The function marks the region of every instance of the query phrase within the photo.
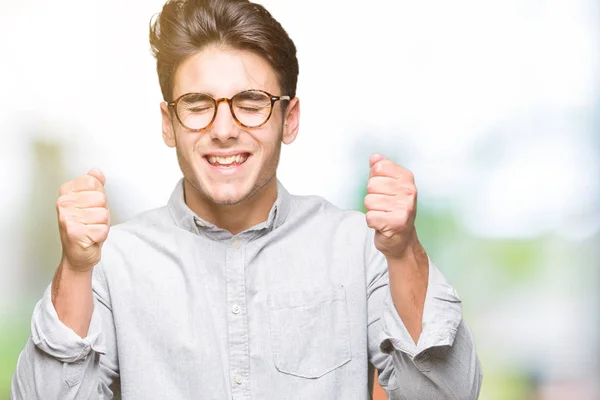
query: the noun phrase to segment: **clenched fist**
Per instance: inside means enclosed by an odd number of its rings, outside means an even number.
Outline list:
[[[63,251],[63,259],[70,268],[79,271],[91,270],[100,260],[102,246],[109,232],[110,214],[107,204],[105,190],[104,191],[105,177],[99,169],[92,169],[88,173],[62,185],[59,192],[60,196],[56,203],[60,235]]]
[[[363,202],[367,210],[366,217],[368,226],[376,230],[375,239],[375,244],[378,250],[388,258],[401,258],[409,247],[418,243],[414,224],[416,213],[417,190],[414,181],[414,176],[410,171],[375,153],[370,159],[370,177],[367,184],[367,194]]]

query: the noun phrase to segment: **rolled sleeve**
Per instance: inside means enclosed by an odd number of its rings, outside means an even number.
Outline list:
[[[106,347],[102,333],[102,324],[101,317],[95,308],[92,315],[87,337],[82,338],[71,329],[61,322],[51,300],[51,286],[48,286],[41,300],[37,304],[32,315],[31,329],[32,341],[39,349],[60,361],[67,363],[73,363],[78,361],[85,360],[92,350],[97,353],[106,354]]]
[[[401,319],[395,307],[389,289],[385,294],[382,321],[382,329],[380,337],[380,350],[388,354],[395,350],[404,352],[415,359],[432,347],[452,346],[460,323],[462,319],[462,302],[456,291],[447,281],[430,259],[429,264],[429,279],[422,320],[422,332],[416,345]]]
[[[110,301],[101,269],[97,266],[94,270],[92,285],[94,297],[94,307],[86,337],[82,338],[70,328],[60,321],[51,299],[51,285],[49,285],[34,309],[31,322],[31,335],[19,357],[11,385],[11,399],[17,400],[48,399],[70,399],[74,400],[113,399],[113,382],[119,381],[118,359]]]

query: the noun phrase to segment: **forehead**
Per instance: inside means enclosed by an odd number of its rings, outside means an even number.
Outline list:
[[[201,92],[209,94],[215,97],[230,97],[244,90],[253,89],[259,89],[264,90],[275,95],[279,94],[279,87],[275,71],[265,59],[250,51],[233,49],[214,46],[209,46],[198,52],[183,62],[178,69],[175,77],[174,94],[175,98],[185,93],[192,92]]]

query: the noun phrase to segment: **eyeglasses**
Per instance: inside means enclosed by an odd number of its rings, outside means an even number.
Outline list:
[[[237,124],[246,128],[258,128],[264,125],[268,121],[271,116],[275,102],[281,100],[291,100],[290,96],[275,96],[265,91],[259,90],[247,90],[239,93],[230,98],[223,98],[215,99],[210,95],[202,93],[188,93],[179,97],[174,101],[166,104],[174,108],[176,117],[182,126],[188,130],[197,132],[206,130],[210,127],[216,118],[218,105],[222,102],[226,102],[228,104],[233,117]]]

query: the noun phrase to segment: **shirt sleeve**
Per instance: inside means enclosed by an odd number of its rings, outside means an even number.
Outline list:
[[[383,315],[381,323],[382,329],[380,339],[381,350],[389,352],[393,350],[402,351],[413,357],[417,357],[430,348],[442,346],[452,346],[462,319],[462,313],[461,300],[456,291],[446,280],[446,279],[430,260],[429,265],[429,279],[422,320],[422,332],[416,345],[398,314],[393,302],[389,288],[384,293]]]
[[[416,345],[397,312],[391,297],[386,259],[375,247],[371,233],[370,242],[366,244],[367,251],[366,263],[368,291],[368,341],[370,361],[379,372],[378,378],[380,384],[387,392],[390,400],[397,399],[449,399],[464,400],[477,399],[482,381],[482,373],[471,331],[462,318],[461,299],[455,290],[430,260],[429,267],[429,278],[422,322],[422,332]]]
[[[34,310],[31,323],[31,339],[36,346],[41,350],[58,360],[65,363],[72,363],[85,360],[92,351],[102,354],[106,354],[106,346],[104,341],[104,337],[101,333],[102,318],[98,312],[96,304],[94,304],[94,311],[91,319],[87,337],[83,339],[71,329],[62,323],[58,317],[57,313],[51,300],[51,285],[49,285],[45,291],[43,297],[37,304]]]
[[[51,284],[46,290],[34,309],[31,324],[31,335],[19,357],[11,386],[11,400],[29,399],[33,400],[42,399],[101,400],[112,399],[114,395],[111,385],[118,380],[118,365],[114,327],[108,294],[100,267],[96,266],[94,270],[93,284],[94,308],[87,337],[83,338],[61,322],[51,300]]]

